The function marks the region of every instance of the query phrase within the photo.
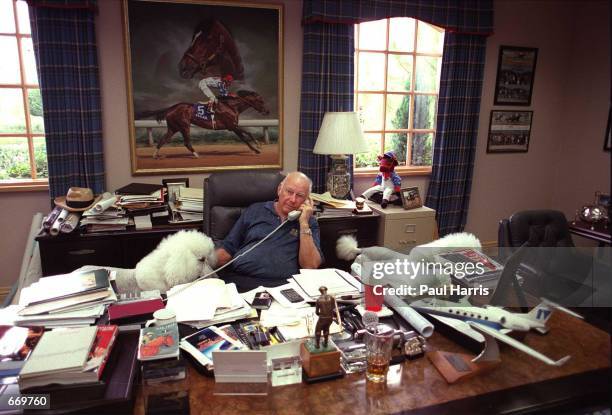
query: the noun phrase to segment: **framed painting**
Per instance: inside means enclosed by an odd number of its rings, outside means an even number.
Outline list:
[[[538,50],[537,48],[532,48],[508,46],[501,45],[499,53],[497,75],[495,87],[494,105],[506,105],[529,106],[531,101]]]
[[[279,5],[232,2],[132,0],[123,0],[123,9],[132,174],[159,174],[241,169],[282,169],[283,125],[283,6]]]
[[[533,115],[533,111],[509,111],[493,110],[491,112],[487,146],[487,153],[508,153],[527,152],[529,147],[530,133]]]

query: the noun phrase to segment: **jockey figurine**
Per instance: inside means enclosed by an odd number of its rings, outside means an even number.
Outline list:
[[[211,91],[210,86],[218,90],[218,96],[222,96],[222,97],[230,95],[229,88],[233,81],[233,76],[230,74],[226,74],[225,76],[221,77],[216,76],[203,78],[198,84],[199,87],[202,91],[208,98],[208,109],[210,113],[214,113],[214,106],[218,100],[216,95]]]
[[[395,154],[392,150],[378,156],[380,174],[379,172],[372,187],[363,192],[362,197],[367,199],[378,191],[383,193],[381,204],[382,209],[386,208],[393,193],[400,191],[401,185],[401,177],[393,171],[398,162]]]

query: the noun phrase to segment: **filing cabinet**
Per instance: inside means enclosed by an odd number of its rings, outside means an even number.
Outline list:
[[[378,204],[372,202],[368,202],[369,206],[375,211],[381,215],[381,219],[378,231],[378,245],[383,246],[402,253],[407,253],[415,246],[430,242],[435,239],[436,231],[435,210],[427,207],[406,210],[399,206],[392,205],[388,205],[386,209],[382,209]]]

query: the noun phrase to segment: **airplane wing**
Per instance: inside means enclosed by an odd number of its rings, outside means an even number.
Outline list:
[[[525,353],[550,365],[557,366],[561,366],[570,359],[571,356],[566,356],[556,361],[546,356],[532,348],[509,336],[499,331],[478,323],[471,321],[468,324],[480,331],[488,334],[496,339],[505,343]]]

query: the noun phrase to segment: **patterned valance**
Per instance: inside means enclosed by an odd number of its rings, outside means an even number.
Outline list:
[[[87,9],[97,14],[98,9],[97,4],[97,0],[26,0],[30,7],[43,8],[68,9]]]
[[[303,7],[303,24],[315,23],[352,24],[391,17],[411,17],[441,27],[450,32],[487,36],[493,33],[493,0],[344,0],[304,0]]]

